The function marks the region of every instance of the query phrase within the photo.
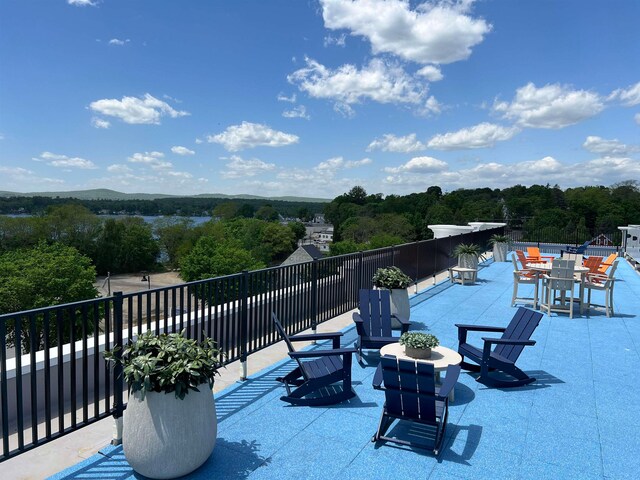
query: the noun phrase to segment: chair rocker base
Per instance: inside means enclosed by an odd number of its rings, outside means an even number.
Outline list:
[[[419,443],[388,436],[385,435],[390,426],[394,423],[396,417],[389,416],[383,411],[376,434],[372,437],[371,441],[377,445],[382,442],[390,442],[414,448],[418,448],[424,450],[433,451],[435,457],[439,455],[445,435],[448,415],[448,411],[445,410],[444,418],[439,418],[436,424],[424,424],[427,425],[432,425],[435,430],[434,440],[434,444],[433,448],[429,446]]]
[[[482,368],[482,366],[469,363],[463,360],[460,365],[463,369],[480,374],[476,379],[476,381],[489,387],[500,388],[509,388],[527,385],[536,381],[536,378],[529,376],[520,369],[514,365],[505,368],[504,365],[499,368],[489,367]],[[489,375],[489,372],[494,372],[496,371],[500,371],[515,378],[515,380],[501,380]]]

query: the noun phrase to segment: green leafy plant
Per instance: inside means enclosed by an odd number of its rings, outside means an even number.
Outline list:
[[[373,276],[372,281],[374,286],[379,288],[394,289],[405,289],[409,287],[413,281],[409,276],[405,274],[396,266],[389,267],[383,267],[378,269]]]
[[[220,353],[212,339],[208,338],[199,343],[195,340],[184,338],[184,331],[180,333],[155,335],[151,330],[142,335],[134,342],[129,342],[122,351],[121,358],[116,356],[116,350],[104,353],[105,360],[122,364],[124,378],[128,384],[130,393],[140,391],[143,400],[146,392],[175,392],[175,397],[183,400],[190,390],[199,391],[197,387],[206,382],[212,389],[215,376],[222,365]]]
[[[482,254],[482,250],[480,246],[476,244],[467,244],[461,243],[456,246],[453,251],[451,255],[455,257],[463,255],[470,255],[474,256],[478,258],[485,258]]]
[[[437,347],[439,344],[439,340],[436,336],[422,332],[416,331],[411,332],[407,332],[401,335],[399,342],[402,345],[406,347],[418,349],[423,349]]]
[[[488,242],[492,246],[499,243],[509,243],[510,241],[509,237],[505,235],[495,234],[490,237],[490,238]]]

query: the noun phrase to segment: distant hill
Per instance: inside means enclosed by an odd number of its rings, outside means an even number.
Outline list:
[[[70,191],[62,192],[32,192],[24,193],[4,191],[0,191],[0,197],[25,197],[76,198],[82,200],[152,200],[164,198],[217,198],[240,199],[273,200],[296,202],[325,203],[331,201],[331,199],[296,197],[292,196],[272,197],[265,197],[245,194],[231,195],[215,193],[209,194],[187,195],[149,194],[145,193],[125,193],[107,189],[93,189],[91,190]]]

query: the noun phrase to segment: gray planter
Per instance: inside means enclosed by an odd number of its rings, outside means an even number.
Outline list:
[[[508,262],[507,258],[508,244],[506,243],[493,243],[493,257],[495,262]]]
[[[140,391],[130,395],[123,421],[123,446],[125,457],[132,468],[138,473],[150,478],[157,479],[177,478],[189,473],[201,466],[209,457],[216,443],[217,423],[214,396],[206,383],[199,387],[200,392],[189,392],[183,400],[176,398],[174,393],[166,393],[147,392],[143,401],[140,397]]]
[[[405,354],[411,358],[422,359],[427,359],[431,357],[432,350],[429,348],[421,349],[405,346]]]
[[[390,289],[391,305],[391,314],[410,320],[410,310],[409,295],[407,289]],[[396,329],[400,329],[401,325],[399,321],[393,318],[392,324],[392,328]]]
[[[478,256],[469,254],[458,255],[458,266],[466,268],[469,268],[477,270],[478,268]],[[473,274],[469,273],[460,273],[460,275],[464,276],[465,280],[473,280]]]

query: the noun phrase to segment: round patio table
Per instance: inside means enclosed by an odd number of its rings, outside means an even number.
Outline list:
[[[582,315],[584,308],[584,280],[589,270],[589,268],[580,265],[574,267],[574,273],[579,274],[580,276],[580,287],[578,300],[580,307],[580,312]],[[544,263],[529,263],[526,268],[536,272],[538,280],[541,278],[541,275],[550,273],[552,269],[552,262],[546,262]],[[538,289],[541,295],[543,295],[542,289]],[[538,307],[541,302],[540,300],[537,303]]]

